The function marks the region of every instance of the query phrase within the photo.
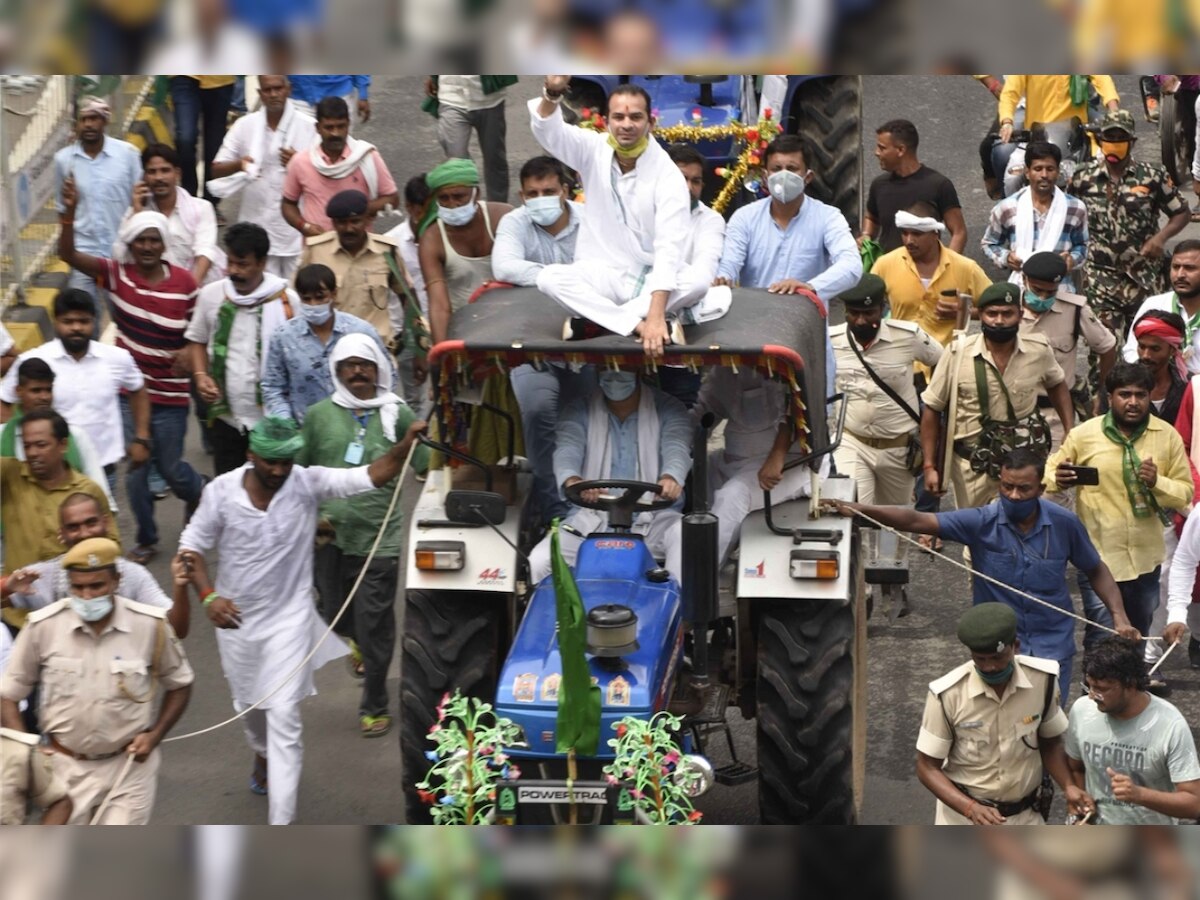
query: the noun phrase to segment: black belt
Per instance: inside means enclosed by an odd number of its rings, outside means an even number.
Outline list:
[[[968,789],[956,782],[952,782],[957,789],[978,804],[994,808],[1005,818],[1012,817],[1032,808],[1036,805],[1039,792],[1037,788],[1022,800],[1014,802],[1001,802],[983,799],[972,796]]]
[[[1053,405],[1049,397],[1045,395],[1039,395],[1036,399],[1036,406],[1040,409],[1052,409]]]
[[[100,761],[112,759],[123,754],[125,751],[121,749],[109,753],[101,754],[87,754],[79,753],[68,748],[51,735],[49,739],[50,746],[57,752],[79,761]]]
[[[954,454],[965,460],[969,461],[973,452],[974,448],[962,440],[955,440],[952,446]]]

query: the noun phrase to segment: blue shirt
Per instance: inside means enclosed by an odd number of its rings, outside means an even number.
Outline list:
[[[385,358],[391,359],[375,329],[363,319],[341,311],[335,311],[333,331],[328,343],[322,344],[304,318],[299,315],[281,325],[273,335],[269,343],[265,375],[260,385],[265,415],[294,419],[298,423],[302,423],[307,410],[316,403],[331,396],[335,390],[329,362],[333,348],[341,336],[352,333],[361,333],[371,336],[379,345]],[[393,367],[393,384],[397,383]]]
[[[1039,499],[1039,516],[1031,530],[1026,535],[1010,522],[999,500],[982,507],[937,514],[940,537],[968,545],[974,569],[1063,609],[1074,609],[1065,578],[1067,562],[1086,574],[1098,568],[1101,558],[1077,515],[1047,500]],[[1002,602],[1014,609],[1018,617],[1018,636],[1023,652],[1046,659],[1068,660],[1075,654],[1074,620],[977,577],[973,586],[973,603]]]
[[[323,98],[331,96],[344,97],[357,91],[358,100],[366,100],[371,82],[371,75],[356,75],[335,74],[331,75],[289,75],[292,98],[314,106]]]
[[[143,177],[139,152],[132,144],[106,135],[101,149],[95,158],[89,157],[78,141],[61,149],[54,154],[56,203],[59,213],[65,211],[61,201],[62,185],[68,175],[73,176],[78,196],[74,222],[76,250],[91,255],[110,258],[123,216],[131,204],[133,188]]]
[[[652,390],[660,422],[659,472],[647,473],[638,471],[638,414],[636,410],[623,421],[609,411],[610,470],[601,477],[607,478],[657,482],[662,475],[669,475],[682,486],[691,467],[691,443],[693,430],[687,410],[678,400],[644,383],[641,390]],[[589,448],[587,429],[590,399],[582,398],[569,405],[561,414],[557,429],[554,456],[555,476],[560,487],[568,478],[583,476],[585,457]],[[602,452],[601,442],[593,440],[590,448],[595,452]]]
[[[493,276],[496,280],[523,286],[534,286],[541,271],[546,265],[571,263],[574,259],[582,207],[573,201],[567,201],[569,220],[564,229],[554,236],[535,223],[524,206],[515,209],[503,216],[497,227],[491,259]]]

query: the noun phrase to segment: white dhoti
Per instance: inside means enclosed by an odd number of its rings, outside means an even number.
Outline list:
[[[665,567],[677,581],[681,580],[681,536],[682,514],[673,508],[648,514],[643,513],[636,517],[633,528],[634,533],[643,535],[647,547],[656,558],[665,558]],[[535,585],[551,572],[551,538],[548,534],[530,553],[531,580]],[[602,528],[607,518],[605,513],[589,509],[577,509],[564,521],[585,536]],[[564,559],[570,566],[574,564],[583,539],[563,530],[560,534],[560,544]]]
[[[758,474],[764,459],[748,459],[729,457],[723,449],[709,453],[709,477],[712,494],[712,512],[718,519],[718,561],[723,565],[730,548],[739,535],[742,522],[749,513],[764,508],[764,492],[758,481]],[[784,471],[781,482],[771,491],[772,505],[811,494],[811,470],[804,464]],[[828,462],[823,460],[823,475],[828,473]]]
[[[586,260],[567,264],[546,265],[537,278],[537,288],[557,302],[573,315],[581,317],[617,334],[629,335],[649,313],[652,297],[651,292],[643,289],[644,270],[624,270],[597,260]],[[699,283],[694,267],[687,266],[680,272],[688,277],[678,281],[679,286],[669,294],[665,313],[670,314],[697,303],[707,292],[710,285]]]

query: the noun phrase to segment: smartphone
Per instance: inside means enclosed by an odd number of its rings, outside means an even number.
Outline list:
[[[1076,475],[1076,480],[1075,484],[1078,486],[1099,486],[1099,471],[1096,467],[1068,465],[1063,467],[1072,470]]]

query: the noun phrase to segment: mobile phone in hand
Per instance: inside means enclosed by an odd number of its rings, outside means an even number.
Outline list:
[[[1068,465],[1063,467],[1069,469],[1075,473],[1077,486],[1099,486],[1099,471],[1097,467]]]

